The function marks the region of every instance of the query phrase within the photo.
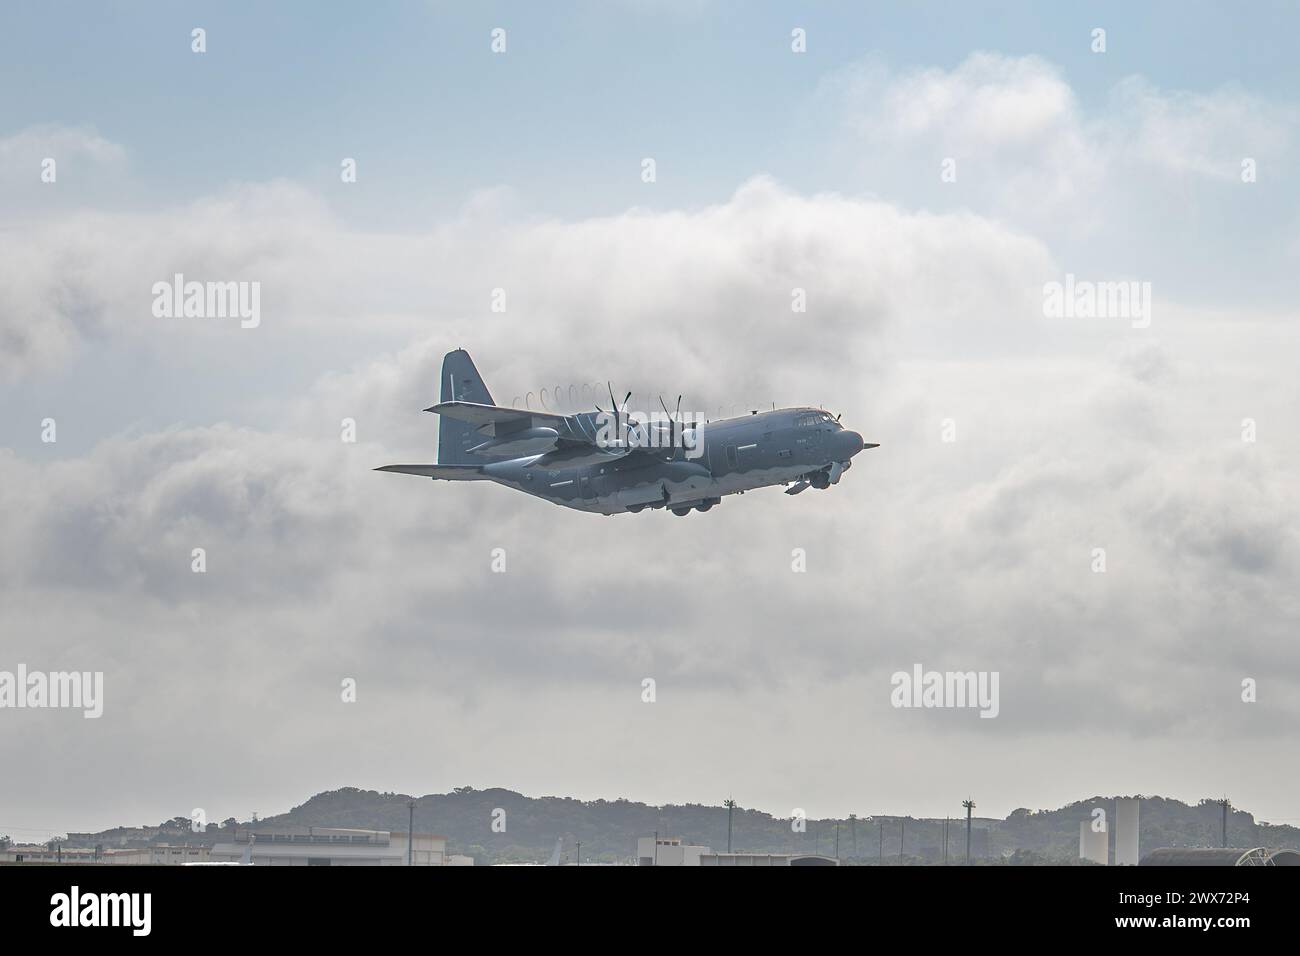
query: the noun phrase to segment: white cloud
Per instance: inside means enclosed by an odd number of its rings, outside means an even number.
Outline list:
[[[719,746],[763,756],[763,780],[807,779],[842,762],[846,726],[870,758],[838,772],[837,784],[865,787],[870,770],[895,763],[900,734],[941,768],[958,736],[989,790],[1023,793],[1023,780],[1002,772],[1009,754],[1070,773],[1071,748],[1096,745],[1126,778],[1201,783],[1266,739],[1291,743],[1300,670],[1284,649],[1295,626],[1299,452],[1292,437],[1293,316],[1191,309],[1183,286],[1164,289],[1152,328],[1043,318],[1040,285],[1063,272],[1058,249],[1034,225],[1086,206],[1131,163],[1207,177],[1266,113],[1226,99],[1162,94],[1135,82],[1120,88],[1113,118],[1087,117],[1057,70],[1040,60],[977,55],[956,69],[871,77],[879,100],[860,122],[901,164],[932,151],[1002,176],[965,207],[934,213],[852,193],[801,194],[759,176],[716,205],[569,220],[528,218],[497,192],[470,200],[463,215],[417,236],[354,232],[317,196],[287,181],[252,186],[165,210],[112,213],[67,209],[0,233],[0,369],[17,401],[26,387],[65,381],[80,352],[104,357],[108,390],[73,381],[59,429],[74,430],[89,405],[122,419],[83,455],[42,447],[0,451],[0,653],[34,667],[106,670],[106,737],[27,713],[0,760],[65,753],[64,792],[148,749],[162,767],[204,745],[202,767],[188,780],[145,779],[163,801],[198,806],[192,793],[301,795],[360,767],[386,788],[411,753],[483,783],[505,766],[561,790],[696,798],[715,784]],[[436,422],[427,414],[442,352],[468,346],[501,403],[546,386],[610,379],[649,401],[660,390],[691,405],[825,402],[876,442],[835,489],[787,499],[777,488],[729,500],[708,515],[603,518],[578,514],[489,485],[436,483],[370,471],[386,461],[432,459]],[[994,722],[888,709],[889,673],[912,665],[1002,671],[1002,715]],[[173,274],[263,282],[261,328],[151,317],[150,285]],[[671,795],[628,756],[672,749],[685,754]],[[189,421],[188,391],[210,393],[218,415]],[[1195,745],[1205,777],[1158,758]],[[1109,243],[1126,218],[1106,207],[1091,217]],[[549,765],[578,751],[600,757],[564,776]],[[168,417],[165,428],[130,428],[141,405]],[[40,807],[50,787],[31,775],[19,800]],[[1241,678],[1261,678],[1260,704],[1238,703]],[[359,677],[359,705],[337,702],[341,677]],[[643,677],[660,681],[655,710],[639,703]],[[340,418],[357,419],[360,443],[339,442]],[[338,739],[361,741],[362,756],[338,762]],[[507,548],[509,572],[489,572],[491,548]],[[808,550],[808,574],[790,572],[791,548]],[[1240,441],[1241,418],[1260,422],[1258,443]],[[792,287],[807,289],[809,312],[790,312]],[[192,548],[207,549],[208,573],[190,572]],[[1089,569],[1096,546],[1109,553],[1105,576]],[[507,289],[508,312],[489,311],[495,287]],[[958,442],[940,442],[942,419],[956,420]]]
[[[823,82],[821,95],[843,108],[860,174],[871,188],[939,208],[964,206],[1024,227],[1062,252],[1079,239],[1129,252],[1130,243],[1143,250],[1140,261],[1149,262],[1163,254],[1177,259],[1187,241],[1235,255],[1236,228],[1206,234],[1204,215],[1248,216],[1251,229],[1289,229],[1296,198],[1295,190],[1271,191],[1271,207],[1256,209],[1241,188],[1242,159],[1252,157],[1271,176],[1288,167],[1294,154],[1298,116],[1295,107],[1229,85],[1207,92],[1160,89],[1142,76],[1131,76],[1118,83],[1102,106],[1084,106],[1058,67],[1038,57],[976,52],[951,69],[934,67],[894,71],[875,59],[841,71]],[[956,160],[956,183],[940,181],[941,161]],[[1099,260],[1098,250],[1083,245],[1081,254]]]
[[[1000,322],[1009,299],[1024,308],[1026,292],[1051,271],[1046,250],[1034,240],[971,215],[916,216],[879,201],[833,195],[800,196],[763,177],[744,183],[729,201],[690,212],[633,210],[621,215],[574,221],[496,221],[473,214],[417,236],[349,232],[310,194],[286,183],[240,188],[228,195],[146,215],[75,214],[17,235],[0,234],[0,254],[27,264],[0,277],[0,326],[9,342],[0,372],[12,379],[59,363],[87,336],[110,335],[169,352],[196,347],[224,352],[287,346],[294,339],[349,340],[361,330],[391,345],[438,325],[459,344],[509,345],[516,390],[571,383],[574,373],[601,375],[647,368],[630,356],[653,351],[667,387],[707,392],[720,384],[727,397],[775,396],[766,363],[718,363],[739,338],[786,359],[784,374],[818,378],[827,363],[873,362],[860,345],[920,313],[958,332],[980,314]],[[234,321],[153,318],[151,286],[180,272],[188,279],[261,282],[263,326],[242,331]],[[808,312],[791,312],[792,289],[807,290]],[[490,312],[492,290],[506,290],[507,313]],[[583,342],[584,369],[573,369],[573,344]]]
[[[1223,319],[1180,315],[1167,344],[1103,357],[906,361],[854,386],[849,419],[879,442],[832,491],[785,498],[777,488],[729,500],[708,515],[606,518],[577,514],[488,485],[441,484],[368,470],[433,442],[433,417],[418,412],[437,350],[432,341],[323,379],[274,431],[215,426],[110,438],[84,457],[46,464],[0,454],[0,511],[7,516],[0,577],[4,658],[34,665],[106,670],[109,731],[163,756],[203,743],[206,768],[274,767],[254,788],[240,773],[199,774],[185,786],[229,800],[289,794],[329,766],[339,735],[419,752],[452,775],[512,767],[532,781],[553,779],[533,758],[538,739],[580,743],[591,754],[680,745],[692,720],[731,726],[742,711],[765,715],[732,731],[745,748],[767,739],[767,775],[783,779],[816,762],[836,763],[843,741],[824,726],[862,726],[861,745],[883,756],[901,736],[928,753],[956,740],[994,765],[1008,753],[1040,753],[1048,766],[1083,732],[1107,742],[1113,772],[1148,773],[1147,740],[1227,758],[1240,740],[1290,734],[1300,670],[1280,658],[1297,611],[1288,585],[1300,570],[1294,444],[1283,434],[1290,399],[1280,380],[1237,365],[1263,341],[1276,351],[1290,339],[1282,326],[1235,345],[1222,339]],[[895,712],[886,707],[889,673],[912,665],[1002,672],[1000,719],[965,723],[953,712]],[[129,756],[108,739],[85,751],[81,727],[27,718],[22,738],[84,757],[89,768]],[[345,445],[309,419],[314,401],[361,411],[362,444]],[[708,785],[709,762],[685,756],[674,796]],[[1247,408],[1266,424],[1261,444],[1243,444],[1230,409]],[[337,700],[342,676],[358,678],[362,701],[351,711]],[[1236,704],[1241,678],[1262,680],[1260,705]],[[642,677],[656,677],[660,700],[650,712],[638,696]],[[1108,573],[1090,572],[1091,547],[1108,548]],[[955,415],[959,441],[939,442],[939,421]],[[347,772],[392,772],[375,753]],[[791,547],[807,549],[808,573],[789,571]],[[507,574],[489,572],[491,548],[507,549]],[[207,574],[190,572],[190,550],[207,548]],[[175,782],[160,783],[166,799],[194,802]],[[491,353],[478,356],[490,384],[500,369]],[[627,768],[627,787],[663,787]],[[612,795],[608,778],[572,783]],[[29,745],[11,742],[7,760],[31,755]],[[786,799],[780,788],[753,783],[769,800]],[[601,720],[575,722],[574,701]],[[739,341],[732,358],[763,359]]]
[[[1036,56],[1013,58],[983,52],[975,53],[950,72],[932,67],[895,76],[877,67],[850,75],[856,105],[861,106],[875,98],[875,110],[852,118],[873,139],[940,137],[964,147],[963,152],[990,153],[1005,149],[1025,148],[1040,149],[1060,135],[1075,138],[1080,121],[1076,98],[1056,67]]]
[[[84,126],[71,127],[55,124],[43,124],[25,128],[0,139],[0,174],[17,177],[20,172],[25,173],[33,180],[38,180],[41,160],[49,156],[61,162],[77,162],[82,160],[99,165],[116,165],[126,162],[126,151],[124,147],[101,136],[92,127]]]
[[[1231,183],[1240,183],[1242,158],[1269,159],[1275,172],[1278,160],[1288,156],[1294,141],[1298,118],[1294,108],[1279,106],[1236,87],[1228,87],[1206,94],[1181,91],[1164,92],[1142,77],[1130,77],[1115,87],[1112,98],[1115,148],[1123,147],[1152,167],[1174,174],[1187,173]]]

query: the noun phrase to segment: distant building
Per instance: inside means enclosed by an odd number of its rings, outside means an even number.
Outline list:
[[[208,862],[211,848],[205,845],[181,845],[161,844],[145,847],[135,847],[103,850],[98,862],[113,865],[181,865],[187,863]]]
[[[226,841],[214,845],[164,844],[120,848],[50,847],[46,845],[13,845],[0,852],[0,863],[52,863],[118,865],[180,865],[190,863],[239,863],[252,839],[251,862],[256,865],[408,865],[407,833],[351,829],[293,826],[272,827],[256,826],[249,828],[236,828]],[[416,832],[411,850],[411,865],[473,865],[473,857],[446,853],[446,837]]]
[[[1104,866],[1108,865],[1109,857],[1108,834],[1106,830],[1096,830],[1093,825],[1093,821],[1091,817],[1079,821],[1080,833],[1079,858]]]
[[[189,862],[202,862],[208,859],[209,847],[202,845],[180,845],[161,844],[153,846],[105,849],[98,847],[92,849],[79,847],[64,847],[60,849],[51,849],[44,845],[17,845],[0,852],[0,862],[19,863],[44,863],[130,865],[177,865]]]
[[[94,848],[62,846],[53,848],[44,844],[15,844],[0,852],[0,862],[15,863],[72,863],[81,864],[98,862],[98,853]]]
[[[714,852],[707,846],[683,844],[680,838],[650,837],[638,838],[637,865],[650,866],[775,866],[839,865],[833,857],[802,853],[790,854],[778,854],[735,852]]]
[[[651,837],[638,838],[638,866],[700,866],[700,857],[704,854],[711,853],[711,848],[706,846],[683,844],[679,838]]]
[[[1139,864],[1139,800],[1135,798],[1122,798],[1116,800],[1115,827],[1115,866],[1135,866]]]
[[[315,865],[325,866],[362,865],[407,865],[408,845],[406,832],[299,826],[256,826],[236,828],[232,840],[217,843],[211,848],[210,862],[239,862],[252,838],[251,861],[253,865],[270,866]],[[411,850],[412,866],[472,865],[472,859],[464,856],[449,856],[446,851],[447,837],[428,833],[415,833]]]
[[[699,865],[706,866],[839,866],[838,861],[833,857],[816,854],[771,854],[749,853],[705,853],[700,856]]]

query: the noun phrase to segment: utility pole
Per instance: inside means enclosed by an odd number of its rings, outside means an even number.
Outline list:
[[[856,824],[857,818],[856,814],[851,813],[848,818],[850,823],[853,852],[853,857],[856,859],[858,855],[858,850],[856,840]]]
[[[879,825],[879,838],[878,861],[883,864],[883,820]]]
[[[962,806],[966,809],[966,865],[970,865],[971,833],[971,812],[975,806],[974,802],[968,798],[962,802]]]
[[[653,857],[654,863],[653,865],[657,866],[657,855],[659,842],[658,839],[658,831],[655,831],[654,836],[654,850]]]
[[[581,843],[580,841],[576,841],[576,845],[575,856],[576,861],[575,865],[580,866],[581,864],[581,859],[580,855]]]
[[[840,822],[837,818],[835,829],[835,856],[838,862],[840,856],[839,849]]]
[[[732,852],[732,813],[736,806],[734,799],[729,798],[724,802],[724,806],[728,809],[728,829],[727,850],[728,854]]]
[[[949,817],[945,817],[943,832],[944,837],[943,854],[943,862],[946,866],[948,862],[949,838]]]
[[[1222,809],[1222,847],[1228,848],[1227,833],[1228,812],[1230,807],[1230,802],[1226,796],[1219,802]]]
[[[900,818],[900,854],[899,852],[900,862],[904,855],[905,819]]]
[[[408,802],[408,857],[407,866],[412,865],[413,857],[413,842],[414,838],[413,829],[413,814],[415,806],[414,799]]]

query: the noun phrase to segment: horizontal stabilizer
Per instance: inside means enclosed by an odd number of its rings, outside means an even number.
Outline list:
[[[503,426],[507,428],[546,427],[557,427],[566,428],[566,417],[562,415],[460,401],[445,401],[426,409],[426,411],[467,423],[480,430],[490,426]]]
[[[487,476],[482,471],[482,466],[473,464],[398,464],[379,467],[376,471],[408,474],[443,480],[486,480]]]

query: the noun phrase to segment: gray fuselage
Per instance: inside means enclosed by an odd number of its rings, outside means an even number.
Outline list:
[[[566,467],[537,465],[540,455],[492,462],[482,466],[482,477],[569,508],[607,515],[666,507],[681,515],[690,509],[707,510],[724,496],[767,486],[804,480],[821,489],[834,482],[864,445],[861,435],[840,426],[829,414],[814,408],[787,408],[701,424],[688,447],[650,449],[633,455]]]

